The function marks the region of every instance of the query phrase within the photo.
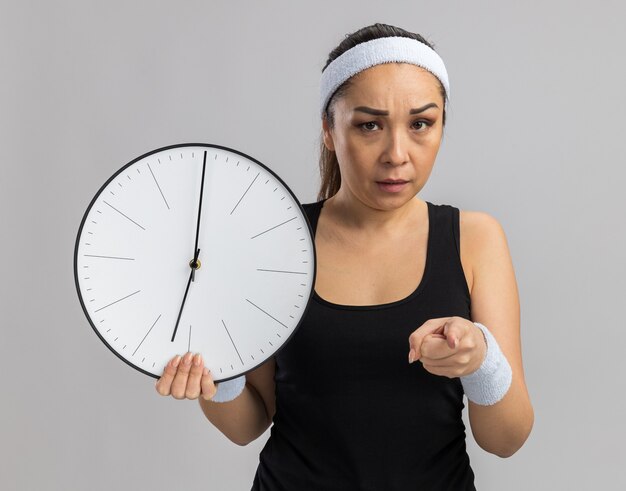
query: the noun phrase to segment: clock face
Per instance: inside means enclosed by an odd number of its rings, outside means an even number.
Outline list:
[[[188,351],[200,352],[215,382],[231,379],[255,368],[275,354],[294,333],[307,310],[315,282],[315,248],[311,227],[300,203],[285,183],[266,166],[241,152],[223,146],[193,143],[169,146],[149,152],[125,165],[102,186],[87,208],[79,228],[74,252],[74,272],[79,299],[90,324],[103,342],[124,361],[141,372],[159,378],[170,358]]]

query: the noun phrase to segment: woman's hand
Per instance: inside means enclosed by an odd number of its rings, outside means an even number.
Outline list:
[[[204,367],[202,357],[199,353],[194,356],[191,352],[187,352],[183,357],[177,355],[170,360],[166,366],[162,375],[155,384],[156,389],[159,394],[163,396],[167,396],[171,395],[176,399],[197,399],[199,396],[206,400],[210,400],[215,394],[217,390],[209,370]]]
[[[409,363],[419,359],[427,371],[436,375],[446,376],[450,378],[459,377],[471,374],[480,367],[486,355],[487,347],[483,333],[473,322],[461,317],[455,316],[431,319],[424,323],[409,336]]]

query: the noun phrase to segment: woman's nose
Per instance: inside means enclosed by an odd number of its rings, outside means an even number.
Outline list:
[[[409,160],[408,151],[408,144],[409,146],[408,138],[404,131],[400,129],[391,129],[387,132],[386,139],[385,160],[395,165],[403,164],[405,162]]]

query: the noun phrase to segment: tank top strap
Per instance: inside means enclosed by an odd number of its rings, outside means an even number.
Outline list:
[[[307,203],[303,203],[302,206],[304,210],[310,225],[311,229],[312,236],[315,236],[315,232],[317,228],[318,219],[321,211],[322,205],[327,198],[316,202]]]
[[[432,229],[433,237],[431,254],[433,254],[432,263],[432,269],[433,273],[430,279],[430,288],[441,289],[441,292],[447,291],[449,295],[454,295],[463,300],[469,309],[470,294],[460,258],[460,210],[456,207],[446,204],[431,204],[432,208],[434,221]]]

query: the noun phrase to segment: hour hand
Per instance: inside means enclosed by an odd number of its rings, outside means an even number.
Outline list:
[[[195,270],[199,268],[200,264],[198,260],[200,250],[199,247],[196,251],[194,258],[190,264],[190,265],[192,269],[191,276],[191,280],[195,282]]]

